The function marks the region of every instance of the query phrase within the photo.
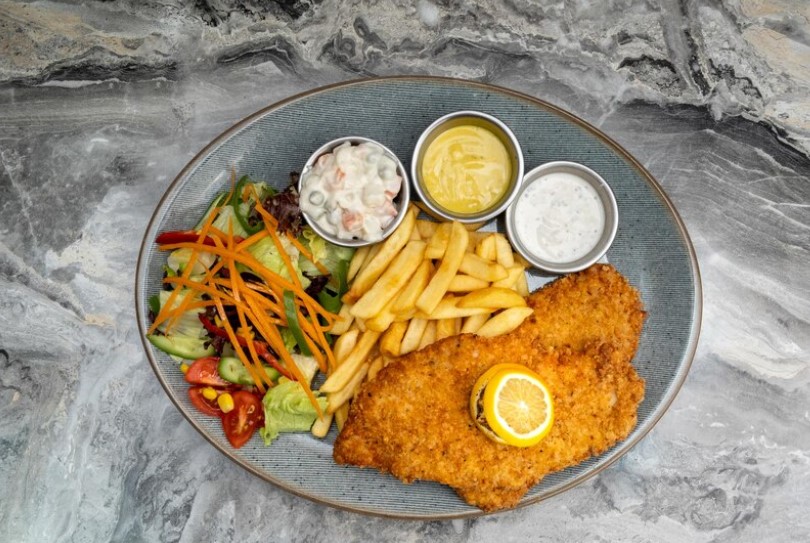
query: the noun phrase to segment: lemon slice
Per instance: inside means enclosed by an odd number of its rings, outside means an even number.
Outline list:
[[[538,375],[524,366],[513,364],[499,364],[491,368],[480,377],[473,388],[470,400],[470,411],[478,427],[489,437],[497,442],[520,447],[532,446],[542,440],[550,432],[553,422],[553,405],[550,392]]]

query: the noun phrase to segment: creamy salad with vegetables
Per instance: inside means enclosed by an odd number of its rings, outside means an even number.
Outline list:
[[[385,229],[397,217],[397,210],[393,201],[401,189],[403,179],[397,172],[397,163],[387,155],[381,146],[367,142],[355,146],[346,141],[332,151],[321,156],[303,177],[300,204],[309,221],[314,221],[323,231],[342,239],[356,239],[368,241],[379,241]]]

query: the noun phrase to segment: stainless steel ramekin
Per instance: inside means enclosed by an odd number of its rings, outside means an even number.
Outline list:
[[[506,225],[507,235],[512,245],[530,264],[543,271],[553,274],[565,274],[584,270],[595,263],[604,256],[614,240],[618,226],[618,207],[613,193],[609,185],[599,174],[587,167],[578,163],[563,161],[556,161],[543,164],[527,173],[513,202],[506,211]],[[589,183],[596,191],[602,204],[605,215],[605,225],[601,236],[596,245],[585,256],[569,262],[553,262],[545,260],[528,250],[518,234],[516,224],[521,218],[517,216],[515,210],[523,193],[531,184],[545,175],[556,172],[562,172],[574,175]]]
[[[524,172],[524,162],[520,144],[513,132],[501,121],[490,115],[475,111],[458,111],[441,117],[432,123],[421,135],[416,144],[411,165],[411,175],[416,193],[431,215],[448,220],[454,220],[464,223],[472,223],[488,221],[502,213],[512,202],[517,194]],[[464,214],[451,211],[443,207],[432,198],[423,184],[421,173],[422,160],[428,147],[442,132],[460,125],[469,125],[480,126],[489,130],[503,143],[509,153],[511,161],[512,176],[509,187],[503,197],[494,206],[473,214]]]

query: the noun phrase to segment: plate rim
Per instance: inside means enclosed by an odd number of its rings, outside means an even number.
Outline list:
[[[506,87],[477,81],[441,76],[417,75],[399,75],[355,79],[333,83],[304,91],[282,99],[260,109],[236,122],[213,139],[194,155],[172,180],[157,203],[144,231],[136,263],[134,298],[140,340],[151,367],[165,393],[187,421],[213,446],[232,461],[249,472],[285,491],[319,504],[350,512],[385,518],[428,521],[473,518],[508,512],[547,500],[583,483],[610,467],[651,432],[671,406],[684,384],[696,355],[702,325],[703,291],[700,271],[695,249],[684,223],[669,197],[658,182],[637,159],[622,146],[599,129],[576,115],[544,100]],[[609,147],[638,171],[647,183],[655,192],[676,225],[688,254],[694,289],[692,319],[684,361],[663,398],[646,422],[646,427],[631,439],[625,440],[611,448],[611,457],[594,469],[583,472],[564,485],[545,494],[525,499],[513,508],[490,512],[475,510],[458,513],[430,514],[405,514],[388,512],[351,505],[302,491],[287,482],[255,468],[238,457],[196,421],[179,401],[161,373],[146,338],[141,300],[143,296],[141,276],[142,265],[152,241],[148,236],[155,226],[157,217],[164,204],[186,175],[212,151],[240,130],[262,117],[297,101],[335,90],[390,82],[440,83],[463,86],[502,94],[527,102],[558,115],[583,129]]]

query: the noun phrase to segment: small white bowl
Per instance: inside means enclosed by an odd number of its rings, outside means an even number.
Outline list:
[[[315,221],[310,219],[305,212],[303,214],[309,226],[320,236],[330,242],[341,246],[357,248],[378,243],[387,238],[400,224],[404,218],[410,202],[410,183],[407,171],[396,155],[388,148],[379,142],[369,138],[358,136],[346,136],[329,141],[316,150],[307,161],[302,169],[298,184],[298,189],[300,194],[308,176],[318,158],[325,154],[332,152],[335,148],[347,142],[356,145],[363,143],[371,143],[383,149],[384,153],[397,164],[397,172],[402,178],[401,188],[394,201],[397,211],[397,215],[391,223],[383,230],[381,239],[373,240],[349,239],[340,238],[323,230]]]
[[[514,248],[531,264],[542,271],[553,274],[565,274],[584,270],[599,261],[605,254],[613,242],[618,228],[618,209],[614,194],[606,181],[597,173],[583,165],[573,162],[557,161],[544,164],[532,170],[525,175],[519,191],[511,205],[506,209],[506,225],[507,235]],[[546,260],[529,250],[521,239],[517,231],[517,222],[522,218],[517,216],[516,209],[523,194],[528,187],[543,176],[557,172],[571,174],[585,181],[595,189],[604,210],[605,220],[603,231],[595,246],[584,256],[568,262],[557,262]]]

